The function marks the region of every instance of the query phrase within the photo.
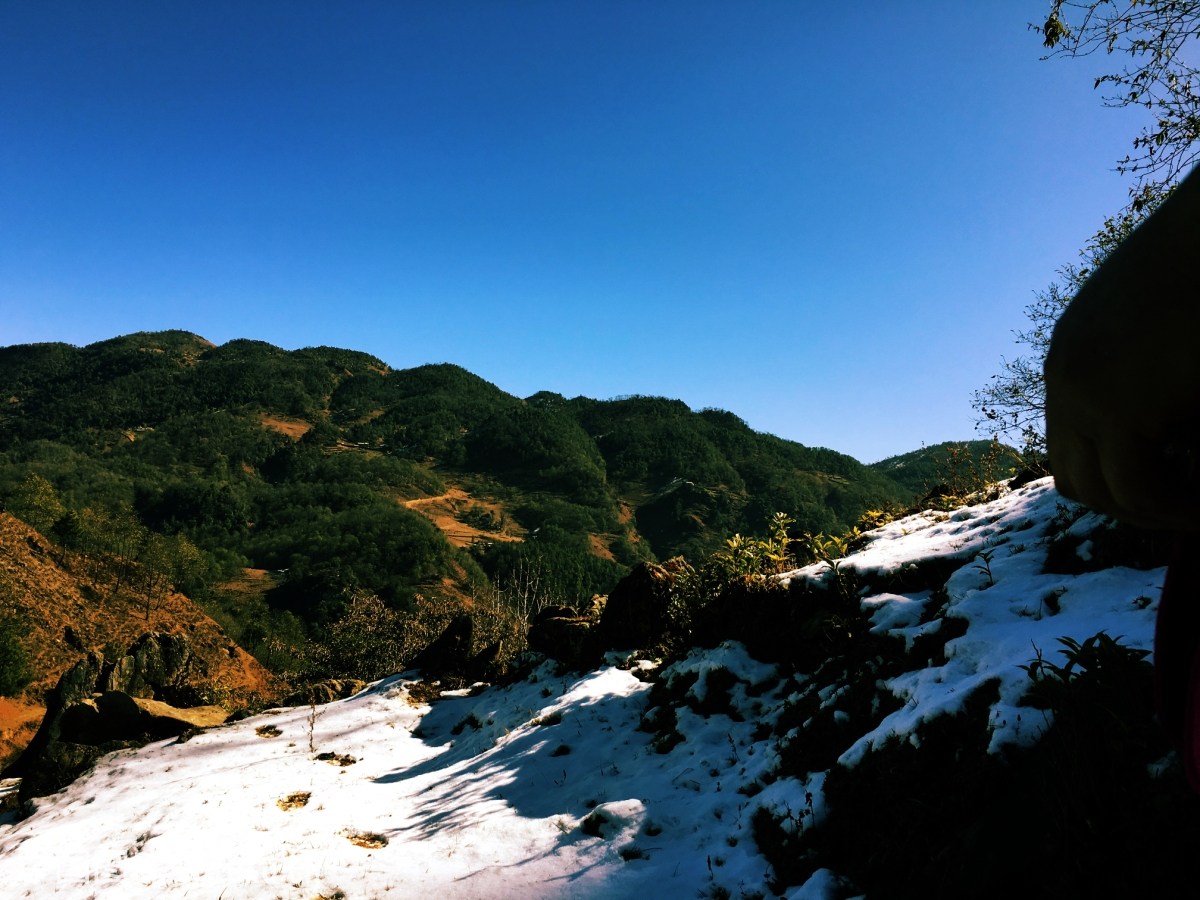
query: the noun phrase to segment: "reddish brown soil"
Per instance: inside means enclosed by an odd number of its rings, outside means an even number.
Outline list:
[[[593,555],[611,561],[615,561],[615,557],[602,536],[595,534],[589,534],[588,537],[591,551]]]
[[[45,711],[45,706],[24,698],[10,698],[0,697],[0,767],[28,744],[37,730]]]
[[[266,428],[285,435],[293,440],[298,440],[312,428],[311,424],[302,420],[288,417],[276,416],[264,413],[260,418],[260,423]]]
[[[0,512],[0,617],[14,621],[20,642],[29,659],[36,678],[19,698],[10,698],[0,713],[0,762],[32,737],[25,718],[41,715],[40,702],[45,691],[88,650],[102,652],[107,645],[126,648],[146,631],[185,634],[207,671],[196,680],[233,707],[252,694],[273,698],[282,688],[278,680],[225,634],[219,625],[182,594],[170,592],[158,599],[147,609],[145,598],[124,590],[114,593],[109,583],[94,584],[86,562],[56,547],[15,517]]]
[[[525,531],[509,519],[500,532],[483,530],[463,522],[460,518],[473,508],[480,508],[492,514],[499,520],[503,513],[503,506],[496,501],[472,497],[468,491],[458,486],[450,486],[445,494],[433,497],[402,500],[403,505],[424,515],[444,533],[451,544],[456,547],[466,547],[478,541],[521,541]]]

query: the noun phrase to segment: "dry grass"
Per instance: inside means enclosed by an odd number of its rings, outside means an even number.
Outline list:
[[[305,791],[293,792],[281,798],[276,801],[278,807],[282,810],[287,811],[305,806],[311,797],[311,792]]]
[[[295,418],[271,415],[263,412],[259,420],[263,427],[280,433],[294,440],[298,440],[312,428],[311,423]]]
[[[367,849],[380,849],[388,845],[388,839],[383,835],[371,832],[362,832],[348,831],[343,834],[349,841],[357,846]]]
[[[45,713],[39,702],[45,691],[89,650],[101,653],[108,647],[128,648],[145,631],[185,634],[205,671],[196,673],[194,686],[217,693],[232,708],[252,695],[271,698],[283,688],[276,678],[228,637],[218,624],[182,594],[170,592],[157,601],[148,614],[143,599],[124,590],[114,594],[107,583],[95,585],[86,560],[61,550],[17,518],[0,512],[0,615],[13,620],[36,677],[16,704],[6,704],[0,715],[0,760],[23,748],[36,729],[25,724]]]
[[[323,761],[339,767],[345,767],[357,763],[357,758],[349,754],[339,754],[332,752],[324,752],[316,755],[315,759],[319,761]]]
[[[601,535],[593,534],[589,534],[588,536],[591,553],[596,556],[606,560],[615,562],[616,560],[608,544]]]
[[[268,570],[255,568],[243,568],[239,574],[230,580],[216,586],[217,590],[231,594],[260,596],[264,594],[277,584],[279,579]]]
[[[505,518],[505,526],[497,532],[480,529],[465,522],[461,519],[473,509],[480,509],[492,515],[499,521],[504,515],[504,506],[496,500],[474,497],[462,486],[449,486],[446,493],[434,497],[410,499],[401,501],[405,507],[421,513],[443,532],[452,545],[460,548],[469,546],[478,541],[502,541],[513,542],[523,540],[525,531],[509,518]]]
[[[18,752],[26,746],[35,734],[45,713],[44,705],[25,698],[0,698],[0,767],[16,756]]]

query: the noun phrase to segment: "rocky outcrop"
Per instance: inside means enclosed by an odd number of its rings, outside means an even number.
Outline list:
[[[107,664],[97,653],[90,653],[65,672],[47,698],[47,712],[38,731],[20,757],[2,774],[22,778],[19,798],[23,800],[57,791],[85,772],[105,753],[219,724],[228,719],[228,712],[219,706],[178,707],[166,701],[186,695],[187,679],[195,674],[196,659],[188,642],[183,636],[148,633],[139,638],[121,660]]]
[[[502,642],[496,641],[475,653],[475,626],[470,615],[463,614],[455,617],[440,635],[413,659],[411,666],[420,670],[426,681],[440,681],[450,684],[469,684],[481,681],[493,681],[504,673]]]
[[[672,601],[672,587],[680,572],[681,560],[669,560],[663,564],[643,563],[637,566],[616,585],[609,596],[598,625],[598,639],[604,649],[635,649],[654,651],[671,642],[680,628]]]
[[[450,676],[463,676],[470,660],[473,638],[473,623],[471,617],[465,614],[456,616],[439,636],[417,655],[413,661],[413,666],[421,671],[428,678],[440,678]]]
[[[587,666],[596,661],[600,654],[596,630],[599,619],[597,614],[590,612],[581,612],[572,607],[552,606],[544,609],[531,622],[527,638],[529,649],[558,661],[570,668]]]
[[[130,648],[124,657],[105,667],[100,686],[101,691],[118,691],[133,697],[167,699],[179,703],[181,695],[193,693],[188,685],[203,665],[195,656],[188,640],[185,636],[150,632],[142,635]]]
[[[98,746],[115,741],[139,740],[144,737],[153,740],[176,736],[193,729],[210,727],[224,723],[229,716],[229,712],[218,706],[179,708],[164,702],[145,698],[135,698],[121,691],[109,691],[74,704],[66,709],[60,721],[58,741]]]

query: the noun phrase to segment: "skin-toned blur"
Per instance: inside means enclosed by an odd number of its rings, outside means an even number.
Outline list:
[[[1143,527],[1200,530],[1200,474],[1196,462],[1200,449],[1200,169],[1189,176],[1162,205],[1098,269],[1058,321],[1045,365],[1047,437],[1052,469],[1060,492],[1094,509]]]

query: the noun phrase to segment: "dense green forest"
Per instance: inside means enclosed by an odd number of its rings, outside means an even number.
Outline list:
[[[848,456],[755,432],[729,411],[690,409],[678,400],[638,396],[606,401],[543,392],[520,399],[457,366],[442,363],[397,371],[368,354],[328,347],[286,351],[259,341],[236,340],[217,346],[182,330],[124,336],[80,348],[59,343],[0,347],[0,503],[66,546],[86,552],[131,556],[221,613],[244,644],[317,638],[345,613],[355,592],[376,595],[394,610],[411,609],[419,597],[470,598],[536,584],[540,602],[584,603],[593,593],[606,593],[634,562],[683,555],[696,559],[721,547],[730,534],[762,535],[776,511],[790,516],[794,533],[845,532],[866,510],[903,506],[921,491],[902,472],[863,465]],[[452,487],[488,500],[490,513],[473,506],[459,516],[486,531],[509,525],[509,538],[454,545],[431,520],[403,502],[442,495]],[[232,602],[218,588],[247,567],[270,572],[271,588],[261,599]]]

